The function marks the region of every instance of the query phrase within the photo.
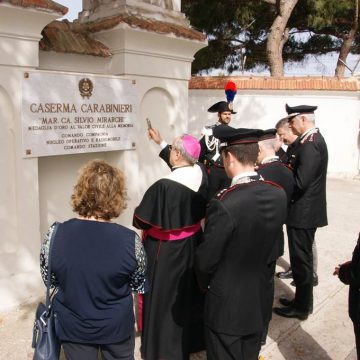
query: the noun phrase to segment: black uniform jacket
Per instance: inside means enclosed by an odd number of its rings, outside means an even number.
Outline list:
[[[291,168],[279,161],[271,162],[259,165],[257,172],[265,179],[263,180],[269,181],[278,185],[285,191],[287,200],[287,209],[289,207],[293,192],[295,183],[294,181],[293,172]],[[275,261],[284,254],[284,235],[282,230],[279,235],[278,244],[268,262]]]
[[[208,194],[208,201],[221,190],[229,187],[231,183],[231,179],[227,175],[225,171],[222,158],[217,148],[218,146],[212,145],[215,147],[211,150],[209,150],[206,143],[206,136],[204,135],[199,141],[201,148],[201,150],[199,158],[199,162],[203,163],[206,167],[208,172],[209,177]],[[209,142],[214,141],[217,139],[213,136],[209,134]],[[220,123],[218,123],[208,128],[212,131]]]
[[[280,147],[278,151],[277,150],[276,154],[279,158],[280,161],[284,163],[286,163],[287,157],[286,153],[283,149],[283,148]]]
[[[204,240],[199,246],[196,253],[196,269],[199,283],[203,289],[207,289],[205,305],[205,324],[214,331],[220,333],[238,335],[252,334],[262,331],[267,317],[268,278],[267,261],[271,253],[286,215],[286,196],[283,190],[272,184],[262,181],[256,180],[249,183],[235,185],[221,192],[211,200],[207,211],[204,235]]]
[[[201,147],[201,153],[200,151],[199,161],[205,164],[207,167],[213,165],[222,168],[224,168],[223,162],[217,146],[214,146],[213,150],[209,150],[206,143],[206,136],[204,135],[200,140],[199,142]],[[215,127],[219,125],[221,123],[217,123],[207,128],[212,131]],[[210,135],[209,138],[210,141],[214,141],[215,137],[212,135]],[[214,157],[218,151],[219,155],[215,160]]]
[[[287,225],[292,227],[306,229],[315,228],[327,225],[326,192],[326,181],[328,158],[327,146],[323,137],[316,128],[316,131],[305,137],[300,143],[296,151],[294,165],[294,171],[295,187],[289,210],[287,221]]]
[[[355,248],[353,252],[352,260],[340,266],[339,277],[342,282],[350,286],[349,291],[349,315],[353,322],[359,327],[360,321],[360,232],[359,237]]]
[[[297,151],[300,144],[300,137],[298,137],[292,144],[288,145],[288,147],[285,154],[285,158],[282,161],[293,169],[294,167],[296,156]]]
[[[274,161],[268,163],[262,164],[258,166],[257,171],[264,179],[264,180],[272,182],[278,185],[285,191],[287,198],[289,204],[292,198],[294,187],[295,182],[294,181],[293,172],[290,167],[287,166],[280,161]]]

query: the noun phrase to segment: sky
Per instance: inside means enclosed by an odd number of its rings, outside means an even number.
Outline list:
[[[285,76],[304,76],[308,75],[315,76],[333,76],[334,74],[338,56],[338,54],[331,54],[314,57],[310,56],[304,63],[290,66],[285,65]],[[55,0],[56,2],[69,8],[69,12],[61,19],[68,19],[70,22],[78,17],[78,13],[82,11],[82,0]],[[355,55],[349,54],[347,61],[348,66],[353,70],[360,57],[360,55]],[[269,71],[253,72],[246,71],[243,73],[233,73],[233,75],[270,75]],[[210,74],[215,75],[221,74],[228,75],[223,70],[219,69],[220,70],[215,70]],[[353,74],[360,74],[360,63],[355,70]],[[346,68],[345,76],[349,76],[351,75],[350,71]]]
[[[69,12],[62,18],[58,20],[64,19],[68,19],[70,22],[78,17],[78,13],[82,11],[82,0],[54,0],[58,3],[65,6],[69,9]]]

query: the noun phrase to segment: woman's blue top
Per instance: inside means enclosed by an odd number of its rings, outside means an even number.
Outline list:
[[[145,278],[146,264],[145,253],[138,235],[133,231],[121,225],[114,223],[75,219],[71,219],[59,225],[54,241],[51,260],[52,284],[58,288],[54,303],[54,309],[56,316],[56,332],[61,341],[95,344],[110,344],[119,342],[130,336],[134,331],[134,317],[132,291],[144,293],[147,286]],[[45,283],[47,276],[49,242],[54,225],[50,229],[43,243],[40,257],[42,277]]]

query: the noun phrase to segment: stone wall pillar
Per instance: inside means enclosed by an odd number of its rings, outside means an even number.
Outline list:
[[[1,167],[0,186],[0,225],[1,231],[0,254],[0,310],[28,301],[34,300],[35,295],[42,294],[44,289],[40,282],[39,271],[39,207],[38,164],[37,159],[22,159],[21,107],[21,85],[24,72],[29,69],[35,69],[38,65],[39,41],[41,37],[41,32],[44,26],[61,15],[46,11],[40,11],[14,6],[4,3],[0,3],[0,147],[0,163]]]
[[[170,143],[174,137],[188,131],[188,84],[191,77],[191,64],[197,51],[208,44],[205,40],[190,39],[165,32],[166,25],[162,21],[151,31],[147,31],[141,28],[122,23],[112,28],[97,32],[94,37],[109,47],[113,55],[109,67],[109,73],[131,79],[135,79],[139,100],[138,119],[136,126],[138,139],[136,152],[127,151],[123,153],[118,164],[125,169],[129,183],[137,185],[129,188],[130,202],[127,221],[130,226],[132,211],[139,202],[144,192],[153,182],[166,173],[168,169],[157,156],[160,149],[148,139],[146,118],[150,119],[154,127],[160,130],[162,137]],[[159,28],[164,25],[164,33]],[[152,19],[150,25],[157,21]],[[166,17],[166,9],[162,15]],[[179,13],[179,20],[183,14]],[[184,29],[188,28],[183,23]]]
[[[181,10],[181,0],[83,0],[83,10],[79,15],[79,22],[95,21],[96,20],[108,17],[113,17],[120,14],[128,14],[165,21],[171,23],[175,23],[188,26],[189,24]]]

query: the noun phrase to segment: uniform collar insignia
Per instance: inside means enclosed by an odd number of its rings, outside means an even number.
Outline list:
[[[303,134],[300,138],[300,142],[303,143],[312,135],[319,132],[319,129],[315,127],[311,129],[310,129]]]

